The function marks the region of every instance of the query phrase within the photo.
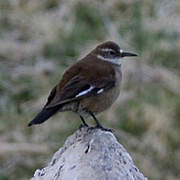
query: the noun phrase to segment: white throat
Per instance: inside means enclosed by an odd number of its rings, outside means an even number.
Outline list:
[[[122,58],[106,58],[100,55],[97,55],[97,58],[102,60],[105,61],[118,65],[121,65],[122,61]]]

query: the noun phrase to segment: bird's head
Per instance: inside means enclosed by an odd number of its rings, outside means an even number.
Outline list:
[[[105,42],[99,45],[94,49],[94,53],[92,54],[96,55],[97,58],[101,60],[110,62],[114,64],[121,65],[121,59],[124,57],[133,56],[137,56],[137,54],[123,51],[119,46],[119,45],[111,41],[106,41],[108,42]]]

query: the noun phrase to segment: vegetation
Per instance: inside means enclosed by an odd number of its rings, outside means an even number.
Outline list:
[[[180,30],[179,26],[180,18],[180,2],[174,0],[170,1],[154,0],[150,1],[130,0],[96,1],[84,0],[72,1],[54,0],[28,1],[24,0],[14,1],[0,1],[0,180],[25,179],[32,177],[35,169],[43,167],[56,150],[63,144],[64,140],[78,128],[80,124],[79,117],[72,113],[59,113],[41,126],[27,128],[27,123],[39,112],[51,89],[58,81],[66,68],[88,52],[97,44],[106,40],[115,40],[124,49],[139,53],[138,58],[123,61],[123,83],[120,97],[111,109],[98,117],[104,126],[115,129],[115,133],[119,140],[131,154],[135,162],[140,169],[149,179],[160,180],[180,180],[180,77],[180,50]],[[88,123],[94,123],[89,118]]]

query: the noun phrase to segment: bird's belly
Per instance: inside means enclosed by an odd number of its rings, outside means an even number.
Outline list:
[[[112,105],[119,95],[120,91],[120,88],[118,87],[117,87],[113,88],[113,89],[98,95],[93,97],[90,97],[81,101],[80,104],[79,111],[83,111],[84,110],[88,112],[89,111],[94,112],[92,113],[97,114],[107,109]]]
[[[63,106],[60,111],[71,111],[76,112],[80,115],[84,117],[88,117],[89,116],[89,112],[91,112],[96,115],[97,114],[104,111],[110,107],[112,105],[119,95],[120,91],[120,87],[118,86],[114,88],[113,89],[103,93],[96,96],[83,99],[81,99],[78,103],[77,101],[75,102],[69,103]]]
[[[117,69],[116,74],[116,82],[115,87],[107,91],[105,91],[101,93],[94,96],[83,98],[85,99],[80,99],[79,101],[75,101],[67,104],[62,107],[61,111],[72,111],[76,112],[84,117],[88,116],[90,111],[91,113],[97,114],[104,111],[110,107],[115,101],[118,97],[120,93],[120,89],[121,77],[122,77],[120,69]]]

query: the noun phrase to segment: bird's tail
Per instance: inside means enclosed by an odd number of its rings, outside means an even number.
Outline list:
[[[37,114],[37,115],[28,125],[28,126],[37,125],[35,124],[40,124],[47,120],[53,115],[58,112],[59,108],[60,107],[54,107],[52,108],[48,108],[50,109],[43,108],[41,112]]]

